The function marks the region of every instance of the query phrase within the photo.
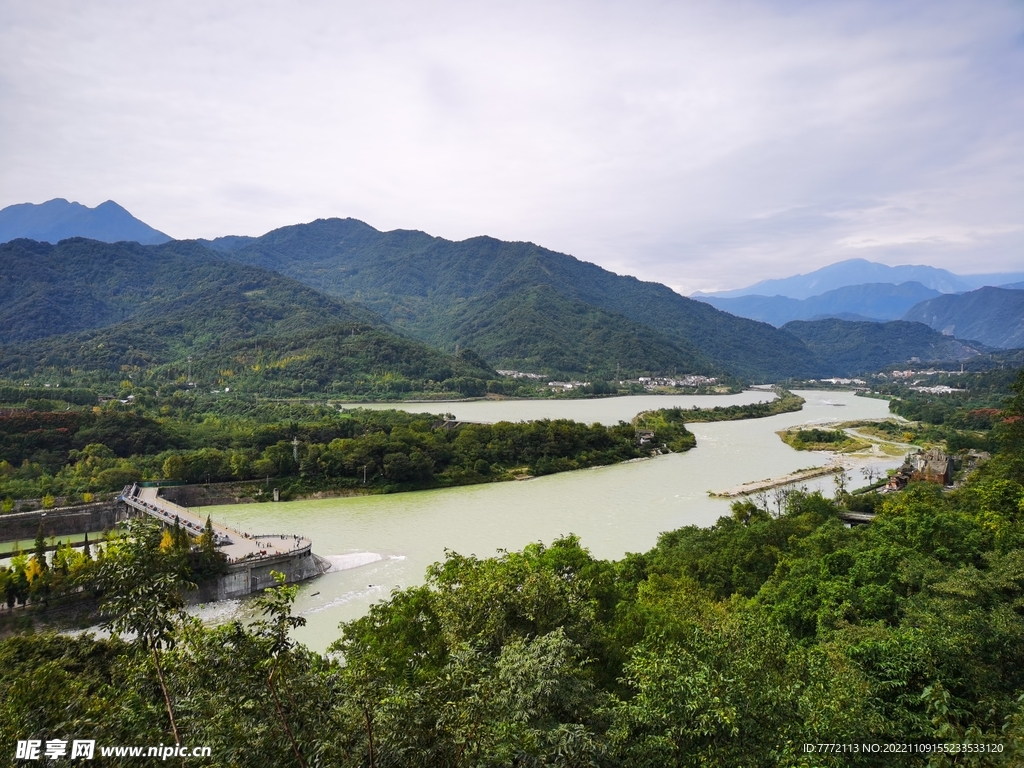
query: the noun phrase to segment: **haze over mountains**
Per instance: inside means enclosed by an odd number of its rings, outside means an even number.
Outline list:
[[[1024,273],[1002,273],[983,275],[959,275],[925,266],[892,267],[856,259],[834,264],[809,274],[762,282],[742,289],[695,297],[725,311],[782,327],[794,320],[834,318],[849,320],[888,321],[898,319],[924,323],[935,330],[992,347],[1013,348],[1024,346],[1024,284]],[[806,294],[840,283],[849,283],[814,295]],[[887,282],[856,282],[879,277],[889,277]],[[899,284],[895,282],[908,275],[917,279]]]
[[[962,360],[986,349],[959,329],[985,330],[955,319],[957,341],[928,325],[951,320],[939,311],[921,316],[927,322],[862,323],[848,320],[892,320],[922,302],[946,298],[923,282],[845,286],[805,299],[754,296],[693,300],[657,283],[644,282],[526,242],[503,242],[486,236],[455,242],[412,230],[380,231],[355,219],[330,219],[283,227],[256,238],[237,236],[149,245],[76,239],[53,246],[19,240],[0,247],[1,285],[8,299],[0,311],[0,365],[7,376],[51,367],[180,366],[189,355],[209,370],[226,371],[256,389],[287,379],[288,388],[322,389],[361,372],[387,376],[476,380],[478,388],[498,367],[596,379],[630,378],[646,374],[707,373],[763,380],[861,373],[916,358],[922,361]],[[959,285],[957,275],[914,266],[907,273],[943,287]],[[106,231],[109,239],[127,240],[140,222],[126,213],[126,229]],[[845,306],[846,320],[814,320]],[[849,263],[837,272],[859,275]],[[1016,343],[1011,332],[999,339]]]
[[[885,283],[897,285],[908,282],[916,282],[941,293],[954,293],[967,291],[987,285],[1001,285],[1017,281],[1024,280],[1024,272],[965,275],[957,275],[943,269],[918,265],[890,266],[858,258],[846,260],[829,265],[807,274],[761,281],[745,288],[724,291],[692,294],[696,298],[729,298],[752,295],[767,296],[781,296],[798,299],[804,299],[843,287],[872,283]]]
[[[836,317],[843,319],[883,321],[901,319],[911,307],[923,301],[943,294],[918,282],[912,281],[896,285],[888,283],[869,283],[838,288],[804,299],[776,296],[749,295],[732,298],[706,297],[700,299],[717,308],[740,316],[758,320],[780,327],[791,321]]]
[[[142,244],[159,244],[173,239],[139,220],[118,204],[109,200],[93,208],[59,198],[40,204],[25,203],[9,206],[0,210],[0,244],[18,238],[27,238],[55,244],[61,240],[72,237],[84,237],[105,242],[133,241]]]

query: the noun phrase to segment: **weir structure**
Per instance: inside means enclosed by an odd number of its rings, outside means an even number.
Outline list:
[[[302,581],[326,572],[328,563],[312,553],[312,540],[296,535],[258,535],[237,530],[211,520],[215,543],[227,560],[226,572],[218,576],[214,582],[200,585],[200,599],[221,600],[241,597],[275,585],[274,572],[283,573],[287,583]],[[124,488],[117,500],[131,513],[154,517],[167,527],[173,526],[175,522],[193,536],[202,535],[206,519],[187,508],[171,502],[159,495],[159,487],[144,487],[134,484]]]

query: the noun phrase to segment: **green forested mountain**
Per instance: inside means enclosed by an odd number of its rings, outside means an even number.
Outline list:
[[[443,344],[445,338],[452,338],[482,354],[486,358],[506,365],[534,370],[549,368],[560,371],[593,373],[610,379],[618,369],[626,372],[716,370],[718,366],[686,341],[577,299],[567,298],[549,284],[529,286],[505,285],[484,297],[459,302],[438,318],[436,338]]]
[[[943,335],[923,324],[899,321],[885,323],[867,322],[853,322],[835,319],[825,319],[813,321],[791,321],[782,328],[804,341],[834,375],[846,375],[878,370],[890,365],[905,363],[915,358],[922,362],[937,361],[959,361],[975,356],[985,349],[980,345],[968,343]]]
[[[181,338],[187,342],[204,344],[203,333],[216,335],[220,343],[261,333],[299,331],[312,325],[342,321],[382,324],[371,312],[325,296],[275,273],[230,262],[191,242],[173,242],[152,247],[127,242],[111,244],[75,237],[55,245],[20,239],[0,246],[0,290],[5,299],[0,308],[0,343],[32,340],[71,332],[93,330],[127,322],[142,324],[158,320],[198,327],[199,336]]]
[[[934,329],[961,337],[974,339],[994,347],[1007,348],[1024,348],[1024,290],[1014,290],[992,287],[984,287],[977,290],[958,295],[945,295],[921,302],[910,309],[902,319],[925,323]]]
[[[362,303],[416,337],[448,349],[469,345],[484,352],[494,364],[563,366],[579,373],[596,366],[611,371],[622,365],[624,374],[633,359],[641,363],[637,370],[724,370],[756,378],[812,374],[818,363],[799,340],[765,324],[738,318],[677,294],[665,286],[618,275],[591,264],[524,242],[505,242],[482,236],[457,243],[414,231],[380,232],[355,219],[332,219],[278,229],[223,256],[277,271],[332,294]]]
[[[152,247],[127,243],[108,244],[77,238],[54,245],[19,239],[0,247],[3,274],[0,285],[6,298],[0,313],[0,375],[22,377],[43,369],[65,375],[89,371],[158,374],[160,379],[184,378],[188,372],[187,357],[192,357],[193,378],[205,385],[231,383],[284,393],[314,388],[321,391],[368,378],[388,380],[401,391],[414,386],[409,379],[438,382],[461,377],[487,380],[486,363],[469,353],[456,358],[394,334],[379,317],[359,306],[330,297],[274,272],[225,260],[197,243],[177,242]]]

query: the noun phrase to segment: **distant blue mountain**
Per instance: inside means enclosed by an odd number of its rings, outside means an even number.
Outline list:
[[[886,321],[900,319],[913,305],[942,294],[917,282],[908,282],[898,285],[883,283],[873,283],[843,287],[802,300],[779,295],[770,297],[757,295],[723,298],[718,296],[694,297],[730,314],[766,322],[779,327],[793,320],[811,320],[831,317],[840,319]]]
[[[959,276],[962,280],[970,285],[972,289],[984,287],[998,287],[1016,289],[1024,288],[1024,272],[1013,272],[1010,273],[968,274]]]
[[[914,266],[906,265],[893,267],[861,259],[851,259],[827,266],[808,274],[762,281],[746,288],[718,292],[693,294],[691,298],[728,298],[753,295],[766,296],[783,296],[796,299],[804,299],[843,287],[874,283],[902,284],[908,282],[917,282],[940,293],[956,293],[971,290],[975,284],[946,270],[927,266]]]
[[[133,216],[125,209],[113,201],[107,201],[93,208],[59,198],[40,204],[25,203],[13,205],[0,210],[0,243],[22,238],[52,243],[72,237],[83,237],[104,242],[134,241],[143,244],[160,244],[172,240],[169,236],[151,227]]]

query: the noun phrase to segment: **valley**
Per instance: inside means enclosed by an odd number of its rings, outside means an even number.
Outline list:
[[[159,664],[161,687],[111,689],[79,675],[92,701],[146,700],[152,712],[176,712],[184,730],[223,745],[219,723],[249,728],[254,718],[206,698],[259,701],[295,726],[292,744],[375,752],[366,723],[421,757],[439,731],[395,728],[389,717],[430,719],[466,699],[455,678],[486,688],[512,658],[519,677],[537,653],[544,685],[579,680],[593,693],[568,717],[602,754],[647,754],[631,713],[639,701],[667,702],[636,669],[679,662],[696,649],[706,669],[729,678],[718,690],[746,723],[771,721],[738,755],[791,730],[801,742],[819,732],[794,712],[843,704],[875,737],[932,733],[921,681],[940,675],[987,734],[1012,732],[1016,683],[1004,673],[1018,630],[1012,621],[993,624],[966,599],[949,608],[969,561],[1000,572],[1014,566],[1019,498],[1019,352],[945,334],[931,324],[963,325],[962,312],[1012,318],[1016,289],[976,289],[951,298],[922,283],[864,286],[773,304],[802,315],[775,327],[534,245],[479,238],[458,242],[333,218],[276,230],[264,236],[143,244],[72,237],[53,244],[20,238],[1,245],[0,368],[0,521],[38,521],[34,547],[7,546],[0,570],[7,611],[0,615],[0,660],[0,691],[12,691],[26,675],[86,653],[100,673],[147,681]],[[46,538],[46,515],[71,520],[82,507],[107,509],[118,492],[147,514],[89,537]],[[957,465],[954,487],[887,475],[921,446]],[[934,661],[889,688],[907,631]],[[1020,591],[1006,581],[969,590],[996,604]],[[270,663],[270,696],[236,689]],[[879,318],[923,297],[924,322]],[[812,315],[838,297],[874,314]],[[478,716],[489,725],[514,721],[518,710],[492,709]],[[194,580],[210,601],[181,612]],[[101,635],[49,632],[73,619]],[[4,696],[5,723],[21,722],[18,699]],[[777,718],[781,678],[791,681],[787,715]],[[829,733],[852,733],[842,714],[826,721]],[[970,616],[970,631],[950,624],[950,616]],[[996,646],[975,646],[979,625]],[[220,549],[236,536],[234,563]],[[831,683],[821,696],[813,693],[822,673]],[[972,658],[970,680],[953,677]],[[303,709],[310,695],[331,704]],[[564,691],[544,711],[561,709]]]

